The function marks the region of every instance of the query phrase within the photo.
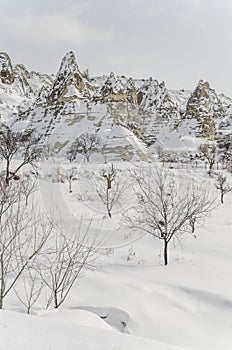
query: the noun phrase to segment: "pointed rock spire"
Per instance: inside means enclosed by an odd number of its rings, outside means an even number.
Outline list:
[[[187,103],[185,117],[188,118],[195,117],[199,119],[200,118],[205,116],[218,117],[222,116],[224,113],[223,105],[220,99],[217,95],[215,91],[211,88],[209,83],[202,80],[200,80],[197,85],[196,89],[192,93]]]
[[[177,115],[178,113],[178,108],[175,102],[171,98],[165,85],[164,82],[160,83],[156,80],[149,78],[142,86],[139,90],[137,97],[138,97],[138,103],[142,108],[146,109],[150,109],[156,111],[161,117],[168,118],[174,114]]]
[[[214,118],[217,118],[223,116],[225,112],[222,103],[214,90],[210,86],[208,82],[200,80],[197,85],[195,89],[192,93],[187,103],[185,117],[187,119],[195,118],[198,122],[198,129],[197,136],[206,137],[212,140],[215,136],[215,127]]]
[[[127,97],[125,91],[124,92],[124,87],[119,77],[117,79],[112,71],[107,79],[104,84],[101,88],[98,94],[103,102],[107,102],[111,101],[113,102],[117,102],[122,101],[120,102],[125,102],[127,101]]]
[[[85,89],[86,89],[85,83],[81,73],[78,67],[74,53],[70,50],[63,58],[55,80],[49,99],[50,104],[58,102],[58,103],[71,100],[74,98],[84,98]]]
[[[126,83],[125,86],[125,91],[127,95],[127,99],[129,103],[136,104],[137,102],[137,91],[136,89],[134,80],[130,77]]]
[[[12,64],[10,58],[7,53],[1,52],[0,53],[0,81],[5,84],[12,84],[14,81],[14,77]]]

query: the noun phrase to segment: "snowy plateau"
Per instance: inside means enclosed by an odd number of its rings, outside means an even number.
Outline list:
[[[35,182],[25,212],[36,210],[36,216],[41,212],[52,225],[53,250],[42,259],[43,267],[22,273],[4,300],[3,308],[0,312],[0,350],[219,350],[232,350],[232,215],[232,190],[225,194],[224,203],[220,203],[220,194],[215,185],[220,173],[232,187],[232,99],[222,94],[217,94],[208,82],[200,80],[193,91],[182,90],[178,91],[169,90],[164,83],[153,79],[137,79],[111,74],[107,76],[91,77],[88,71],[81,72],[73,52],[67,52],[56,75],[48,75],[29,71],[21,64],[13,64],[7,53],[0,53],[0,125],[17,132],[33,129],[39,136],[38,147],[43,147],[44,153],[33,169],[28,163],[21,168],[17,176],[10,181],[15,183],[26,176]],[[214,198],[212,209],[189,235],[184,226],[180,236],[175,234],[168,247],[168,265],[163,265],[163,239],[156,238],[141,229],[128,223],[128,216],[138,198],[141,207],[144,200],[136,194],[142,182],[136,178],[136,174],[153,172],[170,176],[178,189],[177,196],[181,196],[190,184],[195,190],[200,188]],[[53,255],[59,250],[55,230],[62,232],[64,248],[73,234],[83,243],[80,249],[91,247],[90,257],[93,252],[97,257],[82,266],[77,278],[68,284],[68,292],[61,304],[54,308],[50,284],[45,277],[42,282],[39,276],[53,269],[50,265]],[[75,140],[86,133],[95,135],[98,142],[87,159],[80,151],[72,162],[66,155]],[[199,146],[206,143],[216,146],[215,162],[210,173],[207,159],[199,152]],[[101,184],[113,172],[108,191],[118,181],[111,208],[107,207]],[[25,261],[20,254],[13,257],[13,262],[8,275],[7,286],[11,285],[18,267],[18,260]],[[16,152],[11,162],[14,170],[21,164],[20,152]],[[64,258],[57,258],[61,267],[59,273],[66,268]],[[5,163],[2,159],[1,170],[4,175]],[[72,274],[75,267],[72,259],[70,263]],[[34,222],[27,223],[34,229],[37,217]],[[34,301],[28,312],[28,301]],[[79,249],[78,254],[82,257],[83,251]],[[157,225],[164,226],[160,219]]]

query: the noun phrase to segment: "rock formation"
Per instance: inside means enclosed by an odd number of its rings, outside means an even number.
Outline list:
[[[66,101],[71,101],[75,99],[82,99],[88,95],[88,90],[83,77],[78,67],[74,53],[71,51],[66,54],[62,60],[61,65],[56,76],[48,101],[50,105],[54,103],[62,103]]]
[[[102,147],[102,155],[107,158],[128,160],[135,159],[147,159],[147,150],[150,145],[154,150],[158,143],[163,144],[167,142],[172,147],[184,137],[200,137],[212,140],[222,131],[228,133],[232,124],[232,100],[224,95],[218,96],[208,83],[200,80],[193,92],[184,90],[176,91],[169,91],[164,83],[152,78],[146,79],[135,79],[122,76],[117,76],[112,73],[108,76],[90,77],[88,72],[81,73],[73,52],[68,52],[63,58],[59,69],[55,77],[35,72],[30,72],[21,64],[13,65],[7,53],[0,53],[0,116],[3,121],[12,125],[17,124],[17,128],[25,127],[25,123],[30,127],[36,128],[40,132],[47,143],[52,145],[59,144],[59,152],[64,152],[69,143],[79,134],[90,130],[95,133],[103,140]]]
[[[219,118],[223,116],[225,112],[223,108],[222,104],[219,98],[213,89],[211,89],[209,83],[202,80],[200,80],[196,88],[191,95],[187,103],[186,110],[184,118],[191,119],[195,118],[197,120],[198,124],[197,136],[202,137],[208,138],[213,141],[215,137],[215,124],[214,119]]]

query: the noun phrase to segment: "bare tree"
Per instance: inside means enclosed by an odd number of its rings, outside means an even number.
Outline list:
[[[21,289],[20,291],[15,287],[14,286],[15,293],[20,302],[24,305],[27,311],[27,314],[30,314],[32,308],[38,300],[40,298],[42,290],[44,287],[44,283],[33,267],[34,264],[35,266],[35,262],[32,262],[31,266],[27,266],[23,273],[21,277],[21,279],[23,286],[23,292]]]
[[[27,212],[20,199],[21,199],[21,192],[20,188],[12,187],[13,183],[7,186],[7,191],[11,192],[8,197],[6,191],[3,196],[2,197],[0,219],[0,309],[3,309],[3,302],[5,298],[15,285],[29,264],[41,251],[51,231],[51,226],[40,220],[38,213],[35,214],[35,208],[32,206]]]
[[[42,151],[42,155],[43,159],[49,160],[48,159],[52,157],[53,157],[55,153],[54,150],[54,146],[53,148],[51,144],[47,144],[43,146]]]
[[[207,142],[209,143],[202,144],[200,145],[199,150],[201,154],[205,157],[209,165],[209,169],[210,171],[212,170],[215,163],[217,150],[216,144],[211,142]]]
[[[67,173],[67,177],[69,185],[69,193],[72,193],[72,185],[73,181],[76,181],[77,179],[77,169],[75,168],[70,168],[72,169],[68,169]]]
[[[0,156],[3,157],[6,162],[5,175],[5,181],[8,186],[11,179],[19,180],[18,174],[20,169],[27,164],[34,166],[36,161],[41,157],[42,151],[38,144],[39,138],[34,135],[34,130],[18,131],[13,131],[8,127],[2,124],[0,132]],[[13,158],[16,154],[20,154],[22,158],[19,165],[13,170],[11,166]]]
[[[215,186],[220,192],[220,200],[222,204],[224,201],[224,195],[232,191],[232,184],[231,184],[227,181],[227,177],[222,174],[219,174],[217,177],[216,181]]]
[[[57,230],[52,237],[52,243],[49,254],[44,255],[43,259],[39,265],[39,269],[41,277],[50,292],[50,297],[47,303],[47,308],[51,304],[53,304],[54,308],[58,308],[66,299],[75,281],[82,276],[85,268],[93,266],[96,259],[99,255],[100,249],[99,250],[96,237],[90,239],[89,232],[90,225],[83,234],[81,225],[81,223],[77,233],[70,236]]]
[[[163,161],[162,156],[163,158],[163,147],[162,149],[161,145],[158,145],[156,149],[156,150],[158,157],[159,160]]]
[[[17,185],[13,182],[11,183],[7,186],[4,178],[0,178],[0,224],[4,215],[13,205],[21,200],[21,191],[19,190],[18,183]]]
[[[214,199],[209,196],[208,192],[200,189],[188,187],[184,189],[182,187],[178,188],[177,183],[175,179],[170,172],[158,170],[156,173],[152,172],[146,173],[142,172],[133,174],[137,185],[135,192],[137,205],[126,214],[126,224],[133,229],[137,229],[163,241],[164,245],[163,249],[164,265],[168,265],[168,245],[173,237],[180,238],[183,233],[193,233],[195,229],[195,223],[203,224],[205,217],[209,214],[213,207]]]
[[[29,198],[33,192],[34,193],[37,189],[37,184],[36,179],[31,176],[30,174],[26,173],[27,174],[23,174],[22,178],[20,181],[20,187],[22,195],[23,196],[25,197],[25,203],[27,207],[28,203]]]
[[[89,162],[91,154],[99,143],[100,142],[96,134],[86,133],[78,137],[74,142],[74,146],[76,149],[77,153],[79,153],[83,154],[87,162]]]
[[[112,210],[113,208],[119,201],[125,188],[125,182],[120,179],[119,178],[117,174],[119,172],[115,168],[113,164],[110,165],[112,166],[105,168],[103,168],[100,173],[100,174],[101,175],[96,178],[96,190],[99,197],[102,202],[106,207],[108,215],[111,219],[112,215]]]
[[[77,148],[75,143],[73,143],[67,150],[65,154],[65,157],[71,162],[72,162],[76,159],[77,155],[78,151],[77,153]]]

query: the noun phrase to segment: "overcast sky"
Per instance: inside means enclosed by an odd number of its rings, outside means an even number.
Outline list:
[[[90,75],[108,74],[112,71],[118,74],[123,74],[128,76],[146,78],[152,76],[160,81],[164,80],[169,89],[194,89],[199,79],[208,80],[213,88],[218,92],[224,92],[232,97],[232,0],[0,0],[0,33],[1,51],[7,52],[15,63],[22,63],[30,70],[35,70],[47,73],[56,73],[62,58],[66,52],[71,50],[75,52],[81,71],[89,67]]]

